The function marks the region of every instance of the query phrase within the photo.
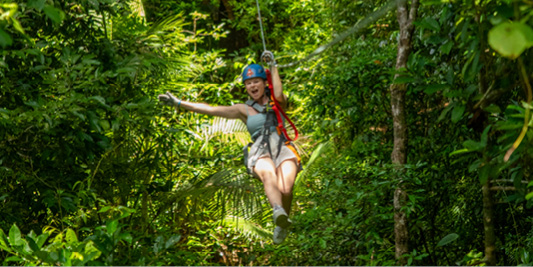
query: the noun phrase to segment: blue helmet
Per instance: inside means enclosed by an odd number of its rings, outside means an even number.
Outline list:
[[[244,70],[242,74],[242,81],[244,82],[245,80],[257,77],[259,77],[265,80],[267,79],[266,73],[264,69],[261,65],[257,64],[249,64]]]

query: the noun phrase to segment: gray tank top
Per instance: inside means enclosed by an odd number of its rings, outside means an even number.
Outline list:
[[[267,117],[266,113],[260,113],[252,115],[249,115],[249,110],[247,109],[248,118],[247,119],[247,123],[246,121],[247,128],[254,142],[256,138],[262,134],[261,131],[265,123]],[[276,132],[276,128],[274,125],[271,129],[271,132]],[[285,124],[285,122],[284,118],[282,118],[283,124]]]
[[[247,128],[253,140],[254,139],[261,134],[261,130],[266,120],[266,114],[264,113],[260,113],[253,115],[249,115],[246,122]]]

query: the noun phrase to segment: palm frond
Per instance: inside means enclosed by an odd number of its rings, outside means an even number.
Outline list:
[[[305,182],[308,178],[316,174],[320,169],[324,161],[329,160],[337,156],[335,145],[333,141],[327,141],[329,142],[322,143],[317,146],[312,153],[307,163],[304,167],[303,171],[299,174],[295,183],[295,187],[296,189],[300,188],[301,184]]]
[[[266,241],[272,239],[272,232],[268,231],[263,228],[258,224],[252,221],[248,220],[244,218],[232,216],[228,216],[219,222],[224,226],[230,227],[240,232],[248,238],[258,239]]]
[[[255,213],[262,212],[262,200],[256,186],[251,182],[250,178],[246,175],[230,169],[226,169],[203,177],[196,177],[182,184],[171,192],[160,196],[161,207],[157,214],[158,215],[171,208],[176,212],[184,214],[188,217],[195,217],[197,211],[209,211],[214,216],[218,218],[223,218],[228,214],[239,214],[246,218],[253,218]]]
[[[187,25],[184,18],[182,13],[180,13],[175,15],[171,15],[156,22],[146,31],[144,35],[139,38],[138,42],[142,44],[143,46],[151,48],[165,48],[170,51],[177,52],[179,47],[186,46],[185,37],[182,32],[183,27]]]
[[[250,138],[246,126],[242,121],[234,119],[227,119],[219,117],[215,117],[211,119],[209,123],[197,128],[197,132],[193,134],[196,138],[205,142],[202,148],[207,147],[211,139],[218,138],[218,141],[225,142],[236,142],[242,146],[243,146],[250,142]]]
[[[171,15],[160,20],[153,24],[151,28],[147,31],[146,35],[157,35],[170,33],[175,32],[181,33],[181,29],[189,23],[184,22],[184,18],[183,13],[177,13],[179,14]]]
[[[142,1],[143,0],[134,0],[129,2],[132,13],[133,13],[139,17],[145,18],[145,14],[144,5]]]
[[[214,136],[218,136],[222,138],[222,141],[236,141],[243,146],[247,144],[250,140],[249,134],[248,134],[246,125],[240,120],[235,119],[231,120],[219,117],[215,117],[212,122],[207,132],[207,135]]]

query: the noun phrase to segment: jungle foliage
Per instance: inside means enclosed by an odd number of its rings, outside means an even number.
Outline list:
[[[181,98],[216,105],[231,105],[248,99],[238,76],[246,64],[259,61],[262,46],[255,1],[213,0],[192,1],[142,0],[3,0],[0,5],[0,261],[9,265],[395,265],[393,193],[401,181],[409,196],[405,208],[409,230],[408,265],[486,265],[488,244],[493,244],[496,265],[533,265],[532,191],[533,125],[530,114],[533,31],[533,5],[526,0],[420,1],[412,52],[400,78],[394,81],[398,28],[394,12],[390,12],[359,34],[351,36],[308,61],[280,71],[291,104],[288,111],[303,135],[296,143],[305,163],[296,183],[292,214],[294,225],[284,244],[272,245],[271,213],[259,182],[249,176],[242,165],[242,146],[250,141],[244,124],[175,110],[157,104],[157,95],[169,91]],[[305,0],[260,1],[267,45],[281,65],[302,59],[382,6],[388,1]],[[390,162],[393,140],[389,86],[394,82],[407,84],[408,163],[400,173]],[[491,211],[492,232],[486,232],[487,211]]]

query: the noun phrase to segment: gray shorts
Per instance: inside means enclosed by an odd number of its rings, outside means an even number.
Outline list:
[[[253,170],[256,164],[258,159],[266,157],[270,157],[268,146],[262,146],[263,136],[264,135],[260,135],[251,146],[248,153],[248,146],[244,148],[245,150],[245,164],[249,173],[254,174]],[[272,154],[272,159],[277,169],[283,161],[294,159],[299,166],[298,157],[286,144],[281,144],[281,150],[278,156],[278,150],[280,137],[277,132],[273,132],[270,136],[270,147]]]

